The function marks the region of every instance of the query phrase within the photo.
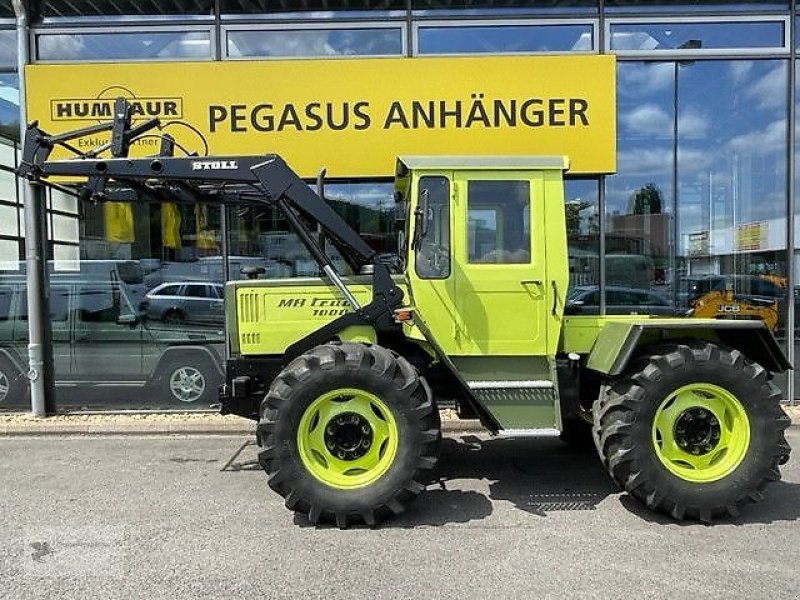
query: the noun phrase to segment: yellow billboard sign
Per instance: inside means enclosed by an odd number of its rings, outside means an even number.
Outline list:
[[[26,68],[28,115],[52,134],[111,119],[114,99],[121,96],[130,100],[135,121],[158,116],[167,131],[187,150],[218,155],[279,153],[302,177],[312,177],[324,166],[331,177],[391,177],[397,155],[568,155],[572,173],[607,173],[615,171],[615,69],[614,56],[583,56],[421,58],[192,63],[33,65]],[[156,154],[160,142],[155,136],[138,141],[134,155]],[[105,142],[109,134],[94,134],[75,144],[87,150]]]

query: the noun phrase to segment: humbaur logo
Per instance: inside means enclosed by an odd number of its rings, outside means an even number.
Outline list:
[[[234,170],[238,168],[237,162],[234,160],[212,160],[208,161],[192,161],[192,171],[205,170]]]
[[[183,99],[179,97],[144,97],[138,98],[129,89],[118,86],[113,86],[100,92],[96,98],[58,98],[50,100],[51,121],[105,121],[113,119],[115,98],[124,97],[130,105],[132,119],[135,121],[152,118],[169,119],[183,119]]]

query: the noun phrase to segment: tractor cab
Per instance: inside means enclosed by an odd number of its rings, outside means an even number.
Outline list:
[[[569,167],[566,157],[518,156],[416,156],[397,159],[397,198],[406,210],[406,222],[400,241],[405,260],[409,302],[414,306],[416,324],[426,329],[426,338],[436,340],[439,356],[444,356],[482,404],[488,406],[503,429],[559,428],[555,362],[568,283],[562,173]]]

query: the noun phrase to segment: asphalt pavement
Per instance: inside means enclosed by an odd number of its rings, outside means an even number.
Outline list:
[[[0,438],[0,597],[12,599],[221,598],[536,598],[798,598],[800,590],[797,550],[800,545],[800,460],[796,456],[783,468],[784,480],[771,486],[763,503],[747,507],[739,518],[708,526],[696,523],[680,524],[648,512],[615,488],[594,456],[569,450],[556,439],[491,439],[481,433],[451,434],[445,441],[437,480],[405,514],[374,530],[358,527],[343,531],[330,527],[316,528],[284,509],[281,499],[268,490],[265,477],[255,462],[255,448],[248,436],[60,436]],[[790,443],[800,449],[800,429],[788,431]]]

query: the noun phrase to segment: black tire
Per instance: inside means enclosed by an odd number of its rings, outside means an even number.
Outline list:
[[[158,370],[160,374],[159,387],[159,399],[171,406],[179,406],[187,408],[207,407],[218,400],[218,388],[222,381],[219,371],[209,358],[199,353],[186,353],[185,356],[169,356]],[[197,392],[194,383],[202,389]]]
[[[27,399],[28,381],[24,374],[5,357],[0,357],[0,408],[19,407],[27,404],[26,399]]]
[[[762,499],[762,492],[768,483],[780,479],[779,465],[788,460],[790,450],[783,433],[791,422],[780,406],[781,391],[768,380],[768,373],[759,365],[749,360],[739,351],[699,340],[667,343],[649,348],[621,378],[604,387],[593,408],[594,421],[593,436],[600,456],[615,482],[650,509],[666,513],[679,521],[687,518],[710,522],[718,517],[737,516],[742,505]],[[659,406],[668,395],[682,386],[700,382],[715,384],[736,396],[744,409],[750,424],[750,443],[741,461],[731,473],[715,481],[698,483],[684,480],[671,472],[662,464],[655,451],[652,435],[653,420]]]
[[[573,450],[580,452],[587,452],[594,451],[595,447],[592,434],[592,425],[584,420],[579,418],[577,419],[564,419],[562,423],[562,428],[559,439]]]
[[[262,405],[258,433],[260,444],[259,462],[269,476],[268,485],[285,499],[286,508],[307,516],[312,524],[333,520],[341,529],[358,521],[373,526],[392,514],[400,514],[424,488],[438,459],[441,436],[440,417],[428,385],[405,359],[380,346],[350,343],[321,345],[295,359],[276,377]],[[304,412],[316,398],[335,389],[348,387],[361,389],[378,397],[392,413],[398,428],[398,446],[394,460],[382,476],[368,485],[354,489],[337,489],[316,478],[303,464],[298,450],[297,431]]]

